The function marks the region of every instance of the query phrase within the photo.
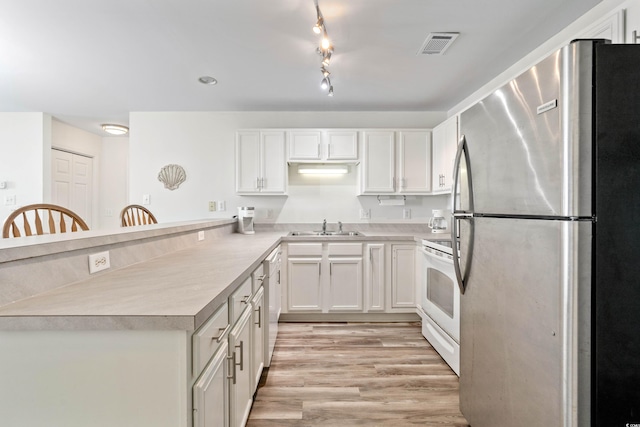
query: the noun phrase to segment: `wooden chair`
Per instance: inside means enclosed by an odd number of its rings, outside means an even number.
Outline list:
[[[141,225],[156,224],[157,221],[153,214],[146,208],[140,205],[134,205],[136,204],[127,206],[122,210],[120,214],[121,222],[121,226],[123,227]]]
[[[72,211],[61,206],[49,204],[33,204],[22,207],[11,213],[4,223],[2,234],[2,238],[17,237],[21,237],[21,227],[25,236],[30,236],[34,235],[33,228],[35,228],[35,235],[75,232],[79,230],[87,231],[89,228],[82,218]],[[56,215],[57,219],[54,219],[54,212]],[[47,222],[43,223],[44,218]]]

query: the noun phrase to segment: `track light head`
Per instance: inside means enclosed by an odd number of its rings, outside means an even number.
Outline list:
[[[322,73],[324,77],[328,77],[331,73],[323,66],[321,68],[321,73]]]
[[[330,85],[327,77],[326,77],[324,78],[323,78],[320,85],[323,90],[326,90]]]
[[[328,96],[332,97],[334,96],[333,87],[332,85],[329,87]]]
[[[320,34],[327,31],[324,30],[323,18],[320,16],[317,21],[315,25],[312,29],[315,34]]]

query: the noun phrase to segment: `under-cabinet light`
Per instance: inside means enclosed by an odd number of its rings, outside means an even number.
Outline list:
[[[349,169],[347,165],[299,165],[298,168],[298,174],[324,174],[328,175],[345,174],[349,173]]]

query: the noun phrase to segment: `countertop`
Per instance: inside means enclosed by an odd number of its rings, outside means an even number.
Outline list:
[[[53,330],[80,329],[97,330],[130,329],[195,330],[215,311],[281,241],[401,241],[414,242],[424,238],[443,238],[442,234],[389,232],[368,232],[363,236],[287,236],[287,232],[258,232],[252,235],[231,234],[209,241],[204,241],[196,246],[103,274],[0,307],[0,330]]]

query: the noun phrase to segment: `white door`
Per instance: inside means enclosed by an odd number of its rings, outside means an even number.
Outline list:
[[[92,199],[93,159],[88,157],[55,149],[52,149],[52,196],[51,203],[62,206],[71,210],[80,216],[87,224],[91,229],[92,205]]]

